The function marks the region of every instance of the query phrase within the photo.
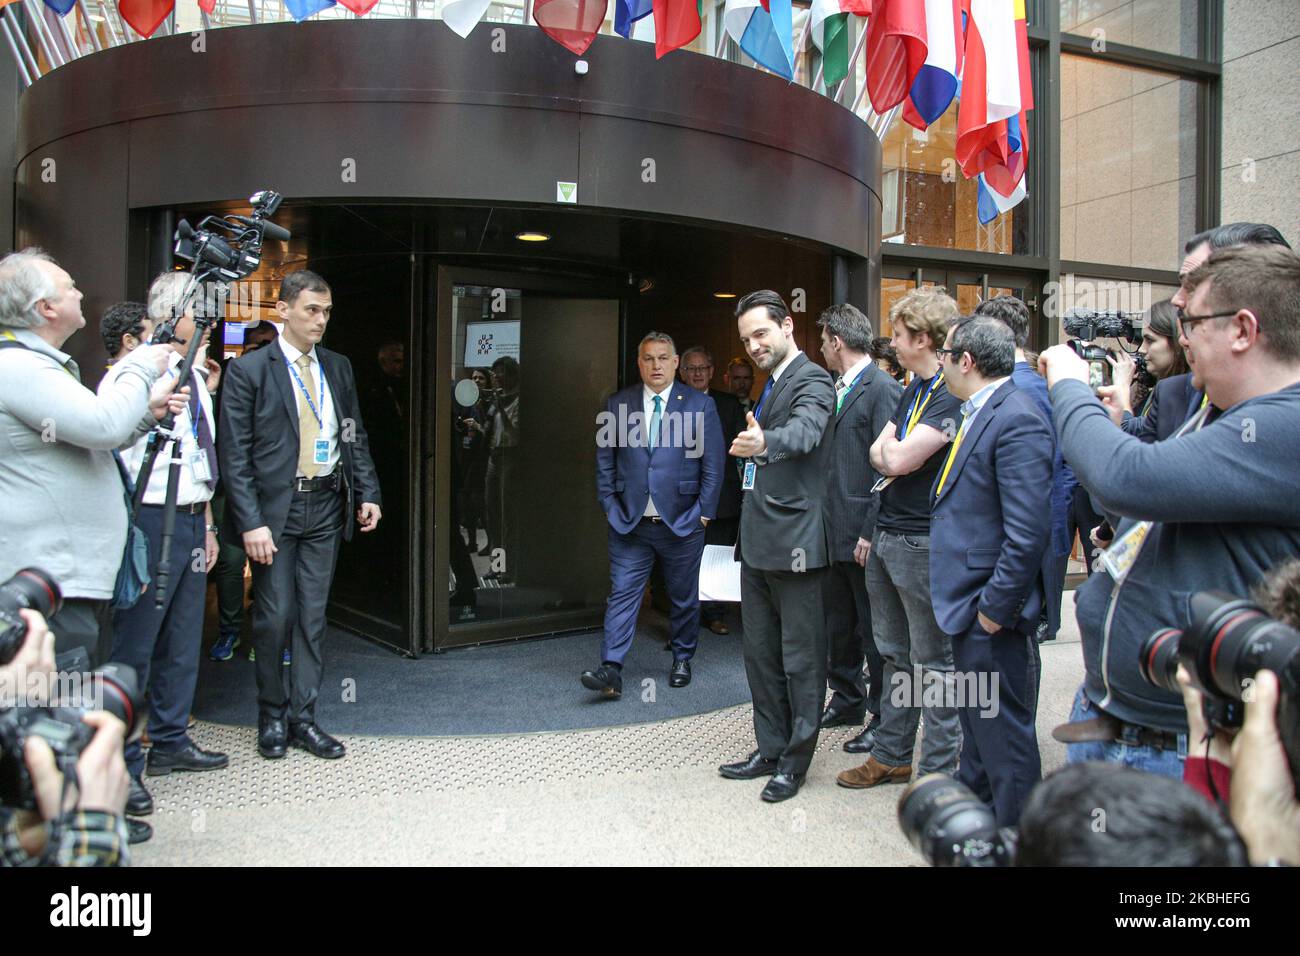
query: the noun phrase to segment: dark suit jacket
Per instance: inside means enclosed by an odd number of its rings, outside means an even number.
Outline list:
[[[880,504],[878,495],[870,491],[880,476],[870,465],[869,450],[874,441],[891,419],[902,392],[901,386],[872,361],[867,365],[845,397],[838,414],[832,414],[826,441],[831,447],[831,469],[827,499],[827,518],[833,561],[851,562],[858,539],[871,540]]]
[[[639,382],[614,394],[606,404],[606,417],[598,431],[596,482],[599,502],[614,530],[626,535],[642,518],[651,495],[660,515],[679,538],[701,529],[700,518],[715,518],[727,451],[714,402],[706,395],[681,382],[672,383],[662,428],[663,442],[652,451],[646,440],[648,424],[644,420],[643,385]]]
[[[825,441],[836,399],[830,374],[801,352],[784,371],[766,400],[759,421],[768,443],[764,455],[757,457],[754,489],[743,492],[740,528],[735,555],[754,569],[774,571],[810,570],[830,565],[830,549],[825,526],[825,502],[831,445]]]
[[[1033,633],[1045,602],[1041,565],[1050,534],[1050,490],[1055,445],[1053,434],[1031,397],[1009,380],[994,392],[970,425],[957,452],[941,494],[931,509],[930,561],[931,600],[938,625],[948,635],[962,634],[973,625],[978,611],[1004,627]]]
[[[746,427],[745,411],[737,398],[729,393],[711,389],[707,393],[714,400],[721,424],[724,446],[723,482],[716,515],[717,519],[728,519],[739,518],[741,504],[741,475],[735,459],[725,453],[738,434]]]
[[[297,467],[299,444],[297,400],[286,364],[286,358],[277,341],[230,362],[222,381],[222,413],[219,419],[218,459],[227,495],[226,522],[238,534],[267,525],[276,541],[282,536],[289,509]],[[348,358],[317,345],[316,353],[328,385],[340,431],[340,463],[346,492],[345,541],[353,536],[356,506],[364,502],[383,505],[359,406],[352,369]],[[354,432],[348,441],[348,422],[354,423]]]
[[[1121,426],[1125,432],[1136,437],[1148,444],[1167,439],[1197,411],[1204,394],[1193,386],[1190,372],[1160,380],[1155,386],[1150,403],[1144,415],[1125,419]]]

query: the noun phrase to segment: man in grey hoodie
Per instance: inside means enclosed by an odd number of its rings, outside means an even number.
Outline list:
[[[123,358],[115,384],[99,395],[82,385],[77,362],[61,350],[68,337],[86,324],[80,307],[83,296],[68,273],[40,250],[27,249],[0,259],[0,502],[0,583],[25,566],[37,566],[53,576],[65,596],[62,610],[49,621],[57,653],[84,647],[92,667],[106,662],[110,635],[99,634],[123,554],[128,519],[121,479],[111,451],[147,429],[171,407],[178,413],[188,401],[188,388],[173,396],[174,380],[160,378],[171,350],[165,346],[141,346]]]
[[[1076,605],[1086,668],[1085,682],[1069,725],[1058,729],[1058,738],[1071,743],[1069,760],[1107,759],[1172,776],[1182,776],[1179,737],[1188,731],[1181,699],[1144,682],[1137,661],[1142,641],[1156,629],[1190,625],[1189,598],[1195,592],[1213,588],[1245,596],[1272,566],[1300,552],[1300,496],[1296,492],[1300,458],[1300,256],[1279,245],[1237,247],[1218,251],[1187,277],[1191,294],[1178,315],[1179,339],[1210,403],[1167,441],[1147,445],[1115,428],[1087,385],[1087,365],[1066,346],[1054,346],[1039,358],[1048,381],[1060,443],[1079,480],[1109,512],[1124,516],[1105,558],[1108,571],[1094,575],[1077,592]],[[1210,419],[1209,406],[1223,411]]]

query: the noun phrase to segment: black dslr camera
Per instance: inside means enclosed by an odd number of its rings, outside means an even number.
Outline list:
[[[899,801],[898,812],[900,827],[911,843],[932,867],[1006,867],[1012,865],[1017,837],[1015,829],[998,827],[993,812],[967,787],[951,777],[935,773],[920,778],[909,786]]]
[[[1156,686],[1181,695],[1175,676],[1180,661],[1204,696],[1204,718],[1210,731],[1239,729],[1244,719],[1244,701],[1249,697],[1257,671],[1271,669],[1279,680],[1279,698],[1276,720],[1298,795],[1300,791],[1300,673],[1300,632],[1270,617],[1257,603],[1221,592],[1196,592],[1191,599],[1192,622],[1185,632],[1168,627],[1151,634],[1141,646],[1139,664],[1144,679]]]
[[[1098,338],[1112,338],[1135,345],[1140,345],[1142,338],[1140,328],[1135,325],[1130,314],[1119,312],[1098,312],[1072,309],[1064,318],[1064,328],[1067,334],[1073,336],[1066,344],[1089,364],[1089,384],[1095,393],[1100,386],[1108,386],[1112,383],[1111,368],[1108,360],[1115,353],[1091,343]],[[1145,358],[1132,352],[1140,370],[1145,370]]]
[[[51,748],[60,771],[67,775],[96,731],[81,719],[88,711],[102,709],[114,714],[128,726],[128,740],[142,732],[144,723],[143,698],[134,668],[111,664],[86,675],[69,675],[69,682],[81,685],[77,697],[49,702],[50,706],[12,706],[8,701],[0,707],[0,804],[15,809],[37,809],[33,787],[24,757],[26,739],[35,736],[44,739]],[[0,586],[0,665],[11,663],[26,638],[28,626],[18,612],[24,608],[36,610],[48,619],[58,612],[62,600],[60,588],[49,575],[38,569],[28,567]],[[13,688],[21,694],[24,688]]]

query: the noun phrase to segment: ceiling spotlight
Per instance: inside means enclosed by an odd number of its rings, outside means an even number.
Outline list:
[[[529,242],[542,242],[549,241],[551,237],[550,234],[538,231],[523,231],[516,234],[515,238],[520,241]]]
[[[730,299],[736,297],[736,293],[724,292],[715,292],[712,297],[719,299]]]

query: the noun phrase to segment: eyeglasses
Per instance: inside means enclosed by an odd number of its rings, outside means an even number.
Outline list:
[[[691,366],[683,366],[683,371],[687,373],[694,373],[707,372],[713,367],[709,365],[693,365]]]
[[[1176,310],[1176,316],[1179,327],[1183,329],[1190,324],[1211,319],[1230,317],[1237,315],[1241,310],[1236,310],[1225,312],[1203,315],[1188,315],[1181,307]]]
[[[951,356],[955,359],[959,358],[961,354],[963,354],[964,350],[939,347],[935,349],[936,353],[941,359],[945,356]]]

